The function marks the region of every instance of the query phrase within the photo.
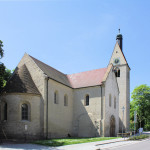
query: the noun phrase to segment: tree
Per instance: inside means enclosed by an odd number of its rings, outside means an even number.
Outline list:
[[[6,84],[8,80],[11,75],[11,70],[7,69],[6,68],[4,64],[0,62],[0,92]],[[0,60],[4,55],[4,50],[2,49],[3,45],[3,43],[0,39]]]
[[[134,112],[136,109],[137,113],[137,124],[138,128],[141,127],[142,127],[146,130],[150,130],[150,86],[144,84],[142,85],[141,85],[135,88],[132,93],[131,97],[133,100],[131,101],[130,116],[130,122],[134,121]]]
[[[3,45],[3,43],[0,39],[0,60],[4,55],[4,50],[2,49]]]

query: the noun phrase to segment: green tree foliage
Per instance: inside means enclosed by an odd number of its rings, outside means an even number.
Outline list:
[[[150,86],[143,84],[145,85],[141,85],[135,88],[132,93],[131,98],[133,99],[130,104],[130,122],[132,128],[133,126],[134,116],[134,112],[136,109],[137,113],[137,128],[142,127],[146,130],[150,130]]]
[[[4,50],[2,49],[3,45],[3,43],[0,39],[0,60],[4,55]]]
[[[8,80],[11,75],[11,70],[7,69],[6,68],[3,63],[0,62],[0,92],[6,84]],[[2,49],[3,45],[3,43],[0,39],[0,60],[4,55],[4,50]]]

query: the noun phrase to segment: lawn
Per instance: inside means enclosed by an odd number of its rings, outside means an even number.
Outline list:
[[[49,146],[58,146],[69,145],[74,144],[85,143],[92,142],[101,141],[114,139],[121,138],[119,137],[97,137],[93,138],[69,138],[59,139],[55,139],[45,140],[35,141],[34,144],[37,144]]]

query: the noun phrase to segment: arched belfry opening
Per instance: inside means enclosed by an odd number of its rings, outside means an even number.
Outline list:
[[[113,71],[114,71],[116,77],[120,77],[120,71],[119,67],[114,67]]]

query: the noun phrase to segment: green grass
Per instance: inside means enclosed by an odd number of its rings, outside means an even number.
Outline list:
[[[148,138],[150,137],[149,135],[141,135],[139,136],[134,136],[129,138],[129,140],[139,140],[143,139]]]
[[[34,144],[37,144],[49,146],[59,146],[68,145],[75,144],[84,143],[93,142],[107,140],[116,139],[120,137],[97,137],[95,138],[69,138],[59,139],[55,139],[45,140],[35,141]]]

